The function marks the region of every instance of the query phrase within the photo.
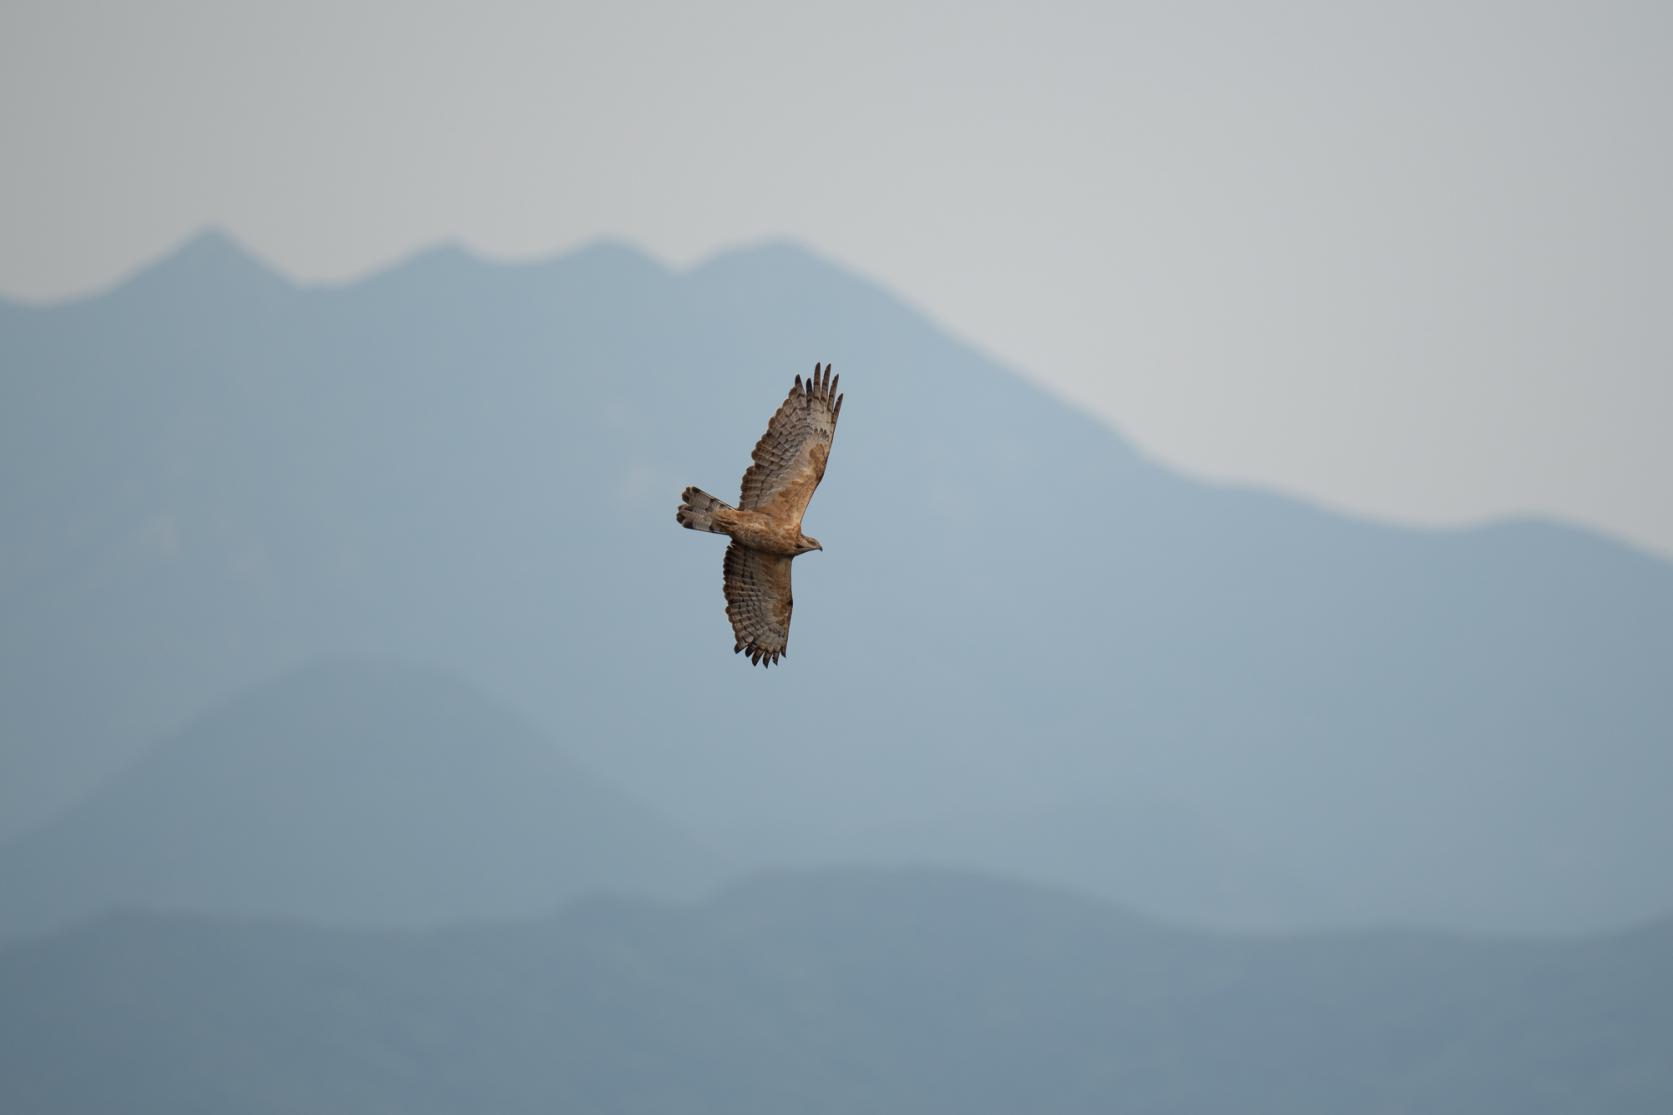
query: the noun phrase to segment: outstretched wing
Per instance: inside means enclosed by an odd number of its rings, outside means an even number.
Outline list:
[[[735,541],[728,546],[724,562],[724,591],[727,602],[727,613],[735,633],[735,653],[747,653],[754,664],[774,664],[786,651],[793,602],[791,586],[791,558],[746,548]]]
[[[805,381],[797,375],[795,386],[771,420],[767,430],[752,452],[753,464],[743,476],[740,509],[789,518],[798,524],[824,473],[842,400],[835,392],[839,377],[832,377],[829,363]]]

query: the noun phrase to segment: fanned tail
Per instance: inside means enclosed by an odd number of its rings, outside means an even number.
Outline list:
[[[683,504],[678,508],[676,517],[679,524],[689,529],[714,533],[727,533],[714,525],[713,514],[716,510],[733,510],[730,505],[693,486],[687,486],[682,493]]]

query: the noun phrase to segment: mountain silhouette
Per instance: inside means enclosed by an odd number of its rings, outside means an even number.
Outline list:
[[[776,1112],[1338,1112],[1352,1110],[1501,1113],[1658,1111],[1673,1101],[1673,935],[1668,926],[1595,939],[1542,943],[1407,933],[1245,937],[1174,930],[1047,890],[948,872],[822,871],[764,878],[689,907],[592,900],[545,920],[427,933],[350,933],[282,924],[124,915],[0,951],[0,1105],[8,1110],[205,1111],[250,1106],[273,1112],[449,1111]]]
[[[1155,465],[1112,431],[945,333],[886,290],[790,244],[747,247],[677,273],[618,243],[512,266],[441,248],[356,283],[313,287],[260,279],[212,238],[94,299],[0,316],[0,608],[0,822],[14,832],[41,822],[208,705],[325,654],[431,661],[522,708],[578,761],[741,862],[929,861],[996,870],[1090,891],[1171,918],[1230,927],[1405,925],[1566,931],[1632,924],[1673,909],[1667,787],[1673,784],[1673,565],[1593,533],[1537,520],[1428,531],[1363,521],[1266,492],[1200,483]],[[805,524],[826,549],[798,562],[790,659],[769,681],[739,668],[721,606],[719,541],[677,530],[672,511],[686,483],[728,496],[791,376],[832,360],[848,397],[829,470]]]
[[[672,825],[568,760],[545,734],[443,672],[389,664],[337,661],[304,668],[234,699],[155,747],[108,785],[45,827],[0,848],[0,934],[37,932],[106,910],[134,906],[227,914],[275,914],[345,925],[411,926],[549,911],[564,899],[592,891],[682,894],[715,878],[711,857]]]

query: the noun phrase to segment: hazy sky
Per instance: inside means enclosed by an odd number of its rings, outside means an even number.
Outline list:
[[[1673,6],[1665,3],[1434,3],[872,4],[184,3],[5,0],[0,16],[0,292],[46,299],[97,288],[208,223],[220,224],[296,277],[351,277],[444,238],[508,259],[553,254],[602,235],[629,239],[678,266],[740,241],[789,236],[883,281],[961,335],[1100,414],[1159,457],[1197,473],[1272,486],[1369,513],[1428,523],[1531,510],[1598,525],[1673,553]]]

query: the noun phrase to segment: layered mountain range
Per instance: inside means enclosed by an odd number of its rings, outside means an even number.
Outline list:
[[[51,307],[0,306],[0,833],[0,870],[33,879],[27,921],[37,929],[115,905],[280,914],[354,925],[404,925],[521,912],[591,889],[673,893],[712,871],[850,861],[952,864],[1058,884],[1180,921],[1221,928],[1320,928],[1394,923],[1470,930],[1564,932],[1630,926],[1672,910],[1673,564],[1588,531],[1532,520],[1439,531],[1368,522],[1269,493],[1202,483],[1156,465],[1113,431],[951,336],[878,285],[788,244],[738,250],[677,273],[620,244],[513,266],[442,248],[351,285],[298,286],[210,233],[102,295]],[[796,562],[796,611],[786,668],[765,675],[734,658],[720,598],[720,543],[674,526],[678,491],[691,482],[725,497],[793,374],[832,360],[848,396],[829,471],[805,524],[826,549]],[[378,793],[409,794],[401,826],[446,816],[422,852],[455,865],[432,885],[394,865],[406,846]],[[447,849],[482,832],[504,879]],[[386,865],[389,891],[360,889],[373,868],[326,872],[332,861]]]
[[[1176,930],[1062,893],[958,873],[848,869],[766,877],[693,905],[593,900],[546,919],[433,932],[354,932],[276,923],[123,914],[0,952],[0,1106],[9,1111],[360,1113],[371,1109],[420,1113],[467,1110],[751,1113],[889,1111],[981,1113],[1430,1111],[1464,1115],[1664,1111],[1673,1095],[1673,934],[1667,923],[1588,941],[1533,942],[1397,932],[1244,938]]]

